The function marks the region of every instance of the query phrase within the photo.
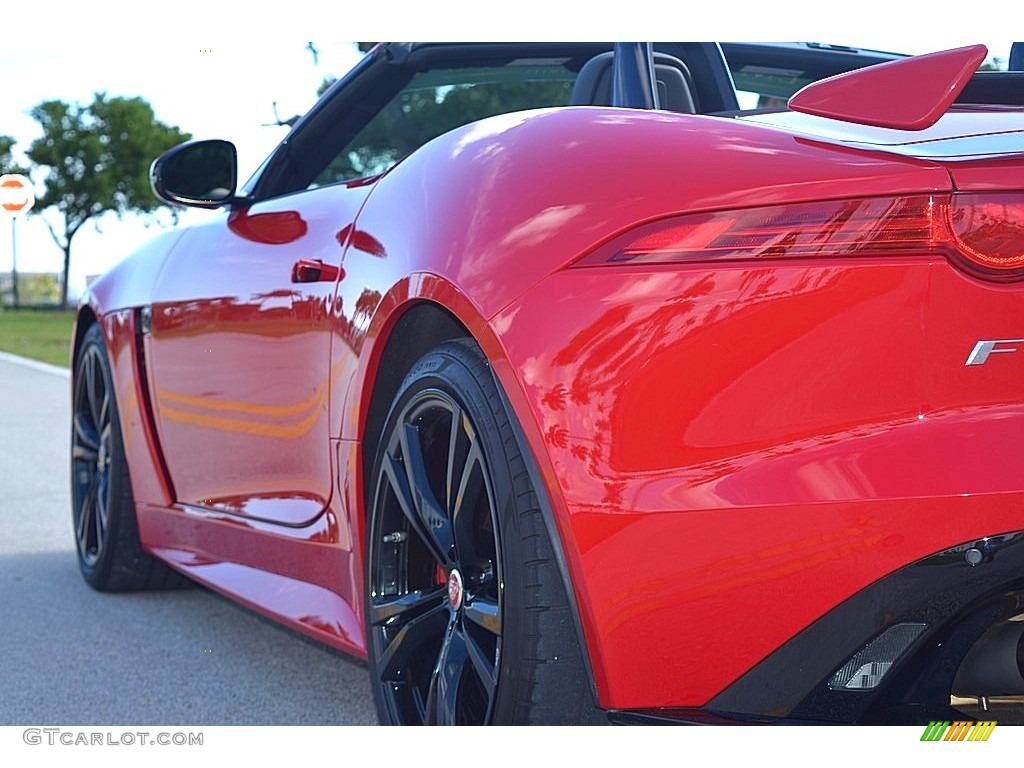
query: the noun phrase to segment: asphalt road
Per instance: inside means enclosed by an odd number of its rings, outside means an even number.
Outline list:
[[[68,379],[54,372],[28,368],[0,358],[0,725],[266,725],[371,724],[376,722],[365,666],[278,626],[202,588],[164,592],[105,595],[89,589],[78,573],[71,530],[68,479]]]

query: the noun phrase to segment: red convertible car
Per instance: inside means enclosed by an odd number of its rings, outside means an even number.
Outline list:
[[[723,47],[714,43],[636,44],[379,44],[304,117],[246,185],[237,188],[235,148],[227,141],[198,141],[171,150],[152,165],[153,189],[167,202],[228,210],[202,226],[165,233],[95,282],[80,306],[73,342],[72,497],[80,571],[93,588],[113,591],[173,586],[188,577],[367,663],[382,723],[897,722],[961,719],[979,703],[996,720],[1024,693],[1024,232],[1024,73],[975,73],[986,52],[982,45],[880,63],[805,86],[784,105],[741,112]],[[809,80],[794,64],[771,68],[768,48],[734,48],[745,83]],[[810,62],[849,52],[807,47]]]

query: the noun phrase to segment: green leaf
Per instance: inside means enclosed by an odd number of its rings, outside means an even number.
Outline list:
[[[141,97],[110,97],[98,92],[90,105],[71,104],[58,100],[43,101],[29,112],[42,128],[42,136],[30,144],[27,155],[35,168],[45,170],[45,191],[33,210],[35,214],[51,209],[59,212],[63,228],[55,229],[47,222],[54,240],[64,252],[64,284],[62,288],[62,305],[67,303],[67,280],[72,239],[84,223],[108,211],[121,215],[127,212],[150,213],[163,206],[150,189],[148,173],[151,162],[166,150],[191,138],[189,134],[157,120],[151,106]],[[0,167],[4,161],[3,144],[0,136]]]

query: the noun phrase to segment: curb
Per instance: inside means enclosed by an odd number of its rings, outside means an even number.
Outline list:
[[[70,373],[68,369],[1,351],[0,352],[0,362],[6,362],[11,363],[35,370],[67,378],[69,378]]]

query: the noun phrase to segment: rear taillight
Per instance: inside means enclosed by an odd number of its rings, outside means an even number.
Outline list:
[[[686,215],[647,223],[607,242],[576,262],[576,266],[660,264],[805,259],[828,259],[874,256],[946,254],[976,274],[1003,280],[1024,278],[1024,194],[928,195],[892,198],[869,198],[742,209]]]
[[[955,253],[966,259],[966,266],[996,279],[1011,280],[1024,278],[1024,193],[1006,194],[974,194],[954,195],[948,209],[948,225]]]

